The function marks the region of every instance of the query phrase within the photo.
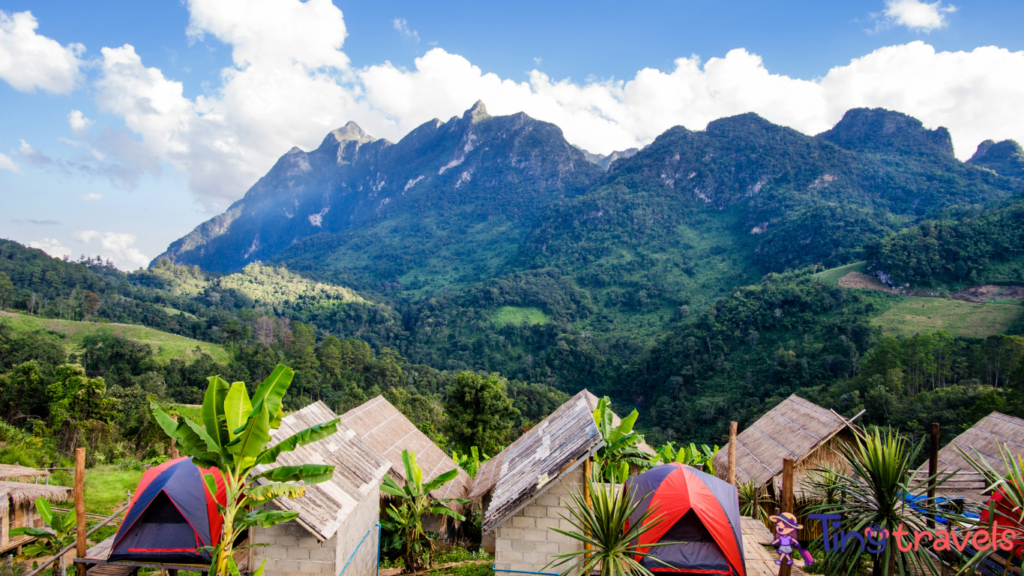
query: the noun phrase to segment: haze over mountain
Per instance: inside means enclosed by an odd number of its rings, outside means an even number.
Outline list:
[[[853,109],[834,128],[814,137],[769,122],[752,113],[716,120],[702,132],[675,127],[632,156],[620,155],[606,172],[565,140],[559,128],[521,114],[491,118],[482,101],[459,117],[425,123],[397,143],[373,138],[351,123],[327,135],[320,147],[307,153],[294,147],[233,207],[172,244],[162,258],[219,272],[236,272],[252,261],[278,261],[303,274],[363,290],[415,296],[525,271],[553,268],[583,289],[602,307],[645,317],[643,325],[657,324],[681,305],[701,307],[732,287],[753,282],[763,273],[814,264],[839,265],[854,258],[865,241],[950,208],[983,205],[1021,190],[1021,180],[981,167],[980,159],[965,164],[955,159],[948,130],[928,130],[915,118],[881,109]]]

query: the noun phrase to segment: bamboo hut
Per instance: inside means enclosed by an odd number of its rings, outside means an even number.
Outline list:
[[[838,444],[853,442],[855,435],[853,423],[860,415],[848,420],[833,411],[821,407],[795,395],[792,395],[737,435],[736,464],[736,481],[740,484],[753,481],[756,486],[765,490],[770,498],[775,499],[781,494],[783,461],[788,457],[794,460],[795,485],[799,490],[806,471],[820,466],[843,469],[842,460],[835,449]],[[713,464],[718,478],[726,479],[728,472],[728,443],[714,455]]]
[[[962,498],[969,504],[984,504],[988,497],[986,490],[988,485],[983,476],[976,472],[959,451],[963,450],[976,460],[987,462],[999,474],[1007,474],[1000,451],[1000,446],[1004,446],[1015,458],[1024,456],[1024,420],[997,412],[993,412],[955,438],[938,452],[938,470],[941,478],[947,478],[936,489],[936,495],[952,499]],[[928,463],[926,462],[916,470],[915,476],[918,481],[924,481],[928,476]]]
[[[436,498],[466,498],[472,479],[439,447],[435,444],[409,420],[382,396],[378,396],[340,416],[342,422],[392,465],[387,472],[397,481],[403,484],[406,480],[402,452],[408,450],[415,453],[417,462],[422,469],[425,481],[453,469],[458,469],[457,477],[431,493]],[[449,516],[429,515],[424,519],[424,527],[428,530],[443,534],[447,533]],[[451,509],[461,511],[463,506],[453,502],[446,505]]]
[[[33,540],[33,538],[26,536],[11,538],[10,531],[15,528],[24,527],[45,528],[35,505],[36,498],[44,498],[50,502],[62,502],[70,500],[72,496],[72,489],[67,487],[42,485],[24,482],[0,481],[0,554],[7,553]],[[14,470],[18,475],[22,472]],[[15,476],[28,478],[30,476]]]
[[[44,469],[38,469],[26,467],[15,464],[0,464],[0,481],[35,481],[41,478],[49,478],[51,475],[49,471]]]

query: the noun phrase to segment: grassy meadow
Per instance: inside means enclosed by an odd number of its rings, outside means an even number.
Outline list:
[[[82,340],[89,334],[108,332],[151,346],[158,361],[166,362],[174,358],[190,358],[195,356],[197,347],[208,354],[219,363],[226,363],[229,359],[228,352],[220,345],[198,341],[143,326],[107,323],[82,322],[44,318],[22,314],[0,312],[0,320],[8,324],[15,330],[21,332],[46,331],[61,341],[69,353],[75,352],[80,348]]]
[[[1024,310],[1020,303],[973,303],[944,298],[900,297],[898,301],[881,314],[871,320],[872,324],[880,327],[887,336],[908,336],[918,333],[925,333],[944,330],[955,336],[977,338],[981,338],[1005,332]]]

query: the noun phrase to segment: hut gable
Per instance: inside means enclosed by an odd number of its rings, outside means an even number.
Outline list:
[[[583,391],[564,404],[493,459],[493,464],[478,471],[479,486],[472,493],[479,494],[487,492],[486,485],[493,484],[492,498],[483,518],[483,529],[492,530],[567,474],[571,472],[601,445],[602,440],[587,399],[589,392]]]
[[[958,447],[977,460],[976,451],[981,454],[981,459],[985,461],[996,471],[1001,474],[1007,474],[1000,451],[1000,446],[1007,446],[1013,457],[1024,457],[1024,420],[997,412],[993,412],[968,429],[939,451],[938,455],[940,479],[951,473],[950,477],[937,487],[937,491],[940,495],[953,498],[960,497],[976,502],[985,502],[986,481],[959,452]],[[926,461],[916,472],[916,480],[923,481],[928,477],[928,464]]]
[[[482,498],[495,487],[503,464],[505,455],[514,451],[515,447],[529,436],[529,431],[504,450],[483,464],[478,471],[471,489],[469,499],[477,500]],[[587,402],[587,408],[591,413],[597,409],[599,398],[585,389],[578,394]],[[645,441],[637,447],[653,457],[656,453]],[[618,415],[613,413],[613,425],[618,426],[621,421]],[[571,401],[562,406],[570,406]]]
[[[7,514],[11,502],[16,506],[34,503],[36,499],[41,497],[50,502],[62,502],[70,500],[72,489],[68,487],[56,486],[6,481],[0,481],[0,514]]]
[[[424,481],[452,469],[458,469],[458,477],[431,493],[436,498],[466,498],[472,479],[446,454],[389,402],[382,396],[378,396],[344,414],[341,421],[390,463],[390,474],[399,481],[405,481],[404,465],[402,461],[402,450],[409,450],[415,453],[417,461],[424,473]],[[450,508],[459,506],[451,503]]]
[[[739,484],[753,480],[756,485],[763,486],[781,473],[784,458],[791,457],[799,464],[820,449],[839,433],[847,429],[851,421],[846,421],[835,413],[795,395],[792,395],[752,424],[737,436],[736,464],[736,479]],[[712,460],[717,475],[724,480],[728,466],[728,444],[718,451]]]
[[[296,499],[280,499],[273,502],[280,508],[300,512],[297,522],[323,542],[329,539],[370,494],[376,502],[378,484],[390,467],[390,463],[343,423],[339,423],[337,433],[318,441],[281,454],[277,460],[276,465],[324,464],[336,466],[331,480],[308,486],[303,497]],[[283,418],[280,427],[271,433],[273,445],[309,427],[338,418],[324,403],[319,401]],[[261,472],[274,466],[258,466],[255,471]]]

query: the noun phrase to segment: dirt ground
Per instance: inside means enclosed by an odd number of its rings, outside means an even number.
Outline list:
[[[839,279],[838,283],[840,287],[848,288],[867,289],[885,292],[894,294],[898,292],[887,287],[879,280],[875,277],[870,275],[858,272],[852,272]]]
[[[1024,299],[1024,286],[1009,286],[981,285],[966,288],[950,295],[951,298],[964,301],[980,303],[984,302],[1014,300],[1020,300]]]

